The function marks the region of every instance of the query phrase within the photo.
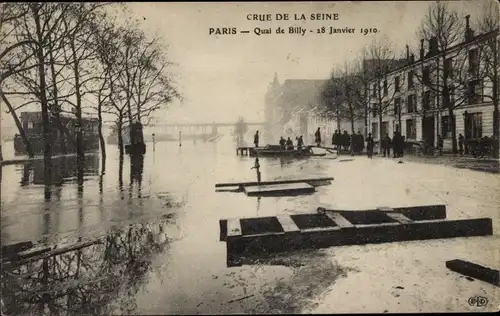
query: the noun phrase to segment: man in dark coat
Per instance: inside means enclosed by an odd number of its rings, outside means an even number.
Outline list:
[[[321,144],[321,136],[320,127],[318,127],[317,131],[315,133],[315,143],[316,143],[319,148]]]
[[[386,156],[390,158],[390,151],[392,143],[391,139],[387,133],[386,136],[383,138],[382,143],[383,157],[387,157]],[[394,151],[395,153],[396,149],[394,146]]]
[[[367,154],[368,158],[372,158],[373,155],[374,141],[371,133],[369,133],[367,139]]]
[[[259,143],[259,131],[257,130],[254,136],[254,143],[255,147],[258,147]]]

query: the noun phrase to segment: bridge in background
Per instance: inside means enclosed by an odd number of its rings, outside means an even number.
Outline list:
[[[155,122],[144,125],[145,138],[149,138],[150,135],[154,134],[158,136],[168,136],[178,138],[179,133],[188,138],[195,138],[219,134],[219,128],[235,128],[237,123],[214,122],[208,123],[209,122],[201,123],[163,123]],[[252,132],[250,126],[266,126],[266,122],[245,122],[248,128],[248,132]],[[111,128],[114,124],[104,124],[104,126]]]

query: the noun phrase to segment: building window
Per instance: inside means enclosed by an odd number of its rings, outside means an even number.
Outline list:
[[[406,138],[409,139],[416,139],[416,128],[415,121],[412,119],[407,119],[406,122]]]
[[[482,136],[482,113],[480,112],[478,113],[469,113],[465,114],[465,138],[468,139],[474,139],[481,138]]]
[[[401,77],[397,76],[395,78],[395,92],[400,92],[400,78]]]
[[[384,95],[388,95],[388,84],[387,80],[384,80],[383,87]]]
[[[430,73],[430,69],[429,67],[425,67],[423,70],[423,75],[422,73],[423,79],[423,83],[427,85],[430,85],[431,83]]]
[[[441,119],[441,136],[444,138],[451,138],[452,131],[452,127],[451,120],[449,116],[442,116]]]
[[[469,72],[471,75],[475,75],[478,73],[479,67],[479,58],[478,49],[476,48],[474,49],[469,50],[468,56],[469,68]]]
[[[388,122],[382,122],[381,129],[381,135],[386,136],[384,135],[388,134]]]
[[[378,110],[377,112],[377,107],[376,105],[372,105],[371,111],[372,113],[372,117],[376,117],[377,115]]]
[[[451,58],[449,58],[445,60],[444,65],[444,73],[445,77],[452,78],[453,78],[453,59]]]
[[[395,99],[394,108],[394,115],[396,115],[400,114],[401,106],[401,97],[400,99],[399,97]]]
[[[378,124],[376,123],[372,123],[372,137],[374,138],[378,138]]]
[[[414,95],[409,95],[407,99],[408,109],[408,113],[412,113],[417,111],[416,106],[416,95],[412,94]]]
[[[408,89],[410,89],[414,87],[414,75],[413,71],[409,71],[411,72],[408,72]]]
[[[425,93],[424,91],[423,102],[423,109],[425,110],[429,110],[432,108],[433,104],[433,100],[432,96],[431,91],[426,91]]]
[[[33,121],[28,121],[27,128],[29,129],[33,129],[34,126]]]
[[[481,80],[473,80],[475,81],[470,81],[468,84],[468,101],[469,105],[481,103],[483,98],[482,84]]]

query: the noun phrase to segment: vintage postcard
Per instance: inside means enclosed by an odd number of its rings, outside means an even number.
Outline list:
[[[282,314],[492,312],[500,308],[500,201],[499,136],[500,8],[498,0],[475,1],[183,2],[0,2],[0,121],[1,315],[83,315]]]

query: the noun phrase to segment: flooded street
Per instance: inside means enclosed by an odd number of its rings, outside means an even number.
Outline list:
[[[444,261],[460,258],[499,268],[498,234],[500,197],[498,193],[499,177],[493,174],[411,162],[399,164],[393,159],[368,159],[364,156],[353,157],[351,162],[327,156],[298,160],[260,158],[262,180],[319,177],[334,177],[333,185],[319,187],[314,195],[291,197],[248,197],[243,193],[215,192],[214,184],[222,182],[256,181],[253,158],[237,156],[232,139],[226,135],[217,143],[185,141],[180,148],[177,142],[157,143],[154,152],[150,143],[141,168],[132,170],[127,155],[120,176],[117,149],[109,145],[105,174],[100,173],[100,156],[88,156],[83,190],[78,190],[73,158],[61,158],[56,164],[51,201],[44,201],[43,163],[3,166],[1,188],[1,245],[30,241],[45,245],[65,245],[100,238],[101,242],[39,262],[29,263],[20,277],[11,273],[2,279],[3,310],[7,315],[72,314],[184,314],[340,312],[427,312],[476,310],[466,303],[469,296],[482,295],[489,299],[490,305],[481,311],[498,309],[500,296],[497,288],[478,281],[473,282],[447,271]],[[219,220],[224,218],[268,216],[316,212],[319,204],[328,204],[340,209],[353,210],[388,205],[392,207],[435,204],[447,204],[448,219],[493,217],[494,236],[332,248],[314,251],[295,252],[264,260],[248,262],[241,267],[228,267],[226,261],[226,244],[219,241]]]

